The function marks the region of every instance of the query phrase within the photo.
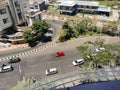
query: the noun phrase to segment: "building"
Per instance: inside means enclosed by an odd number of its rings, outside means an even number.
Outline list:
[[[66,14],[73,15],[75,13],[77,6],[76,2],[74,1],[65,1],[61,2],[57,2],[60,4],[58,4],[59,10],[61,14]]]
[[[62,13],[65,14],[63,13],[71,15],[76,13],[76,11],[79,12],[85,13],[96,14],[109,16],[111,11],[111,8],[106,6],[101,6],[100,7],[99,2],[85,1],[81,1],[75,0],[77,1],[73,0],[68,1],[70,0],[63,1],[65,0],[59,0],[57,1],[59,9],[59,10],[62,15]]]
[[[95,13],[99,5],[99,2],[95,2],[87,1],[77,1],[77,11],[79,12],[83,12],[90,13],[88,12],[92,13]]]
[[[9,43],[16,44],[20,43],[24,43],[25,42],[23,38],[22,37],[22,32],[16,29],[19,29],[16,27],[24,25],[27,26],[31,26],[35,20],[41,20],[41,11],[45,10],[46,9],[45,6],[45,1],[43,0],[3,0],[0,4],[0,37],[1,35],[0,40],[0,42]]]
[[[110,7],[105,6],[101,6],[100,7],[99,2],[83,1],[77,1],[77,6],[78,4],[77,8],[78,12],[86,13],[95,14],[104,15],[109,16],[109,15],[111,11]]]
[[[13,24],[10,12],[9,13],[9,9],[5,2],[6,1],[2,1],[0,4],[0,36],[2,36],[2,34],[6,33],[8,29],[8,28],[12,27]]]
[[[7,5],[9,6],[10,14],[11,12],[12,17],[14,17],[13,19],[14,21],[15,26],[16,25],[20,25],[24,23],[25,21],[25,19],[23,9],[21,0],[5,0]]]
[[[28,26],[31,26],[34,21],[37,20],[41,20],[41,12],[46,9],[45,5],[45,1],[41,0],[43,1],[39,0],[36,1],[30,0],[26,1],[21,2],[23,3],[24,2],[23,6],[24,4],[23,12],[24,10],[24,15],[27,22]]]

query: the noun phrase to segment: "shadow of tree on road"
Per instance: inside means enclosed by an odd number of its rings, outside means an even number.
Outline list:
[[[52,41],[52,37],[50,36],[44,36],[40,39],[41,38],[37,38],[33,41],[29,42],[29,46],[32,47],[33,47],[37,46],[40,42],[44,43],[51,42]]]

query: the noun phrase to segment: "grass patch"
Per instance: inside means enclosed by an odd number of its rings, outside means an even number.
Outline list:
[[[96,64],[97,61],[97,64],[107,65],[110,63],[108,62],[112,60],[116,65],[116,59],[115,61],[116,57],[114,53],[114,51],[118,52],[118,56],[120,56],[120,47],[116,45],[112,44],[113,45],[104,45],[102,46],[106,49],[104,51],[94,52],[90,52],[88,51],[89,47],[89,45],[84,45],[76,47],[81,54],[83,58],[85,61],[85,63],[81,66],[85,68],[86,68],[90,69],[88,68],[92,68],[94,67],[89,67],[90,62],[92,61],[94,65],[95,64]],[[90,58],[87,57],[89,54]],[[91,41],[90,44],[92,44]],[[93,55],[94,54],[96,55]]]
[[[88,50],[88,46],[86,45],[84,46],[78,46],[77,48],[83,57],[85,59],[88,54],[89,56],[89,52],[86,50]]]
[[[114,60],[115,57],[114,56],[111,52],[107,51],[100,51],[102,52],[98,52],[97,55],[100,61],[98,62],[104,65],[107,65],[110,60]]]
[[[59,9],[58,11],[57,8],[59,7],[55,6],[50,6],[48,7],[46,12],[48,13],[46,14],[50,14],[54,16],[56,15],[60,15]]]

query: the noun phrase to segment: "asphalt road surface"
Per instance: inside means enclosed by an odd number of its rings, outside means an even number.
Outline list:
[[[41,81],[51,81],[52,79],[59,78],[63,74],[69,73],[74,71],[78,71],[80,67],[76,66],[76,67],[72,65],[72,61],[76,59],[82,58],[82,57],[79,52],[75,47],[79,45],[84,43],[85,41],[90,40],[96,40],[94,39],[98,37],[85,37],[87,38],[82,38],[74,40],[59,44],[54,45],[54,47],[47,48],[40,51],[35,52],[22,57],[21,56],[22,61],[19,63],[17,63],[13,64],[14,68],[14,71],[5,73],[0,73],[0,90],[11,90],[9,89],[18,83],[16,82],[22,80],[23,77],[25,77],[29,78],[34,77],[36,80]],[[47,76],[45,74],[45,70],[51,67],[56,67],[58,70],[58,74]],[[119,41],[120,40],[116,37],[114,37],[102,36],[106,39],[105,43],[114,43]],[[63,51],[65,52],[65,56],[61,57],[56,57],[54,56],[57,51]],[[112,38],[112,42],[111,40]],[[5,63],[7,63],[6,61]]]
[[[15,84],[16,86],[16,84],[18,80],[22,80],[22,77],[32,78],[33,76],[36,80],[41,81],[48,81],[56,77],[58,77],[62,74],[68,73],[79,69],[79,67],[75,67],[72,65],[72,61],[76,59],[81,57],[79,51],[78,53],[77,49],[74,48],[68,49],[67,50],[65,46],[65,48],[60,45],[61,46],[58,46],[46,49],[33,54],[22,57],[22,61],[19,63],[17,63],[13,64],[14,68],[15,69],[11,72],[4,73],[0,73],[0,90],[10,90],[9,88],[13,87]],[[45,74],[45,70],[51,67],[54,67],[58,69],[58,74],[47,76]],[[65,52],[65,56],[60,57],[56,57],[54,56],[57,51],[61,51],[59,50],[64,50]]]
[[[51,31],[52,33],[47,32],[49,33],[47,34],[52,34],[50,36],[52,37],[51,40],[46,40],[48,39],[43,38],[43,40],[36,45],[37,46],[30,48],[32,47],[20,48],[19,48],[7,51],[0,51],[0,58],[6,57],[7,56],[16,55],[18,53],[24,52],[35,49],[44,45],[48,43],[49,42],[50,42],[56,38],[56,36],[57,38],[56,33],[59,29],[60,31],[61,25],[64,23],[62,22],[49,20],[47,20],[45,21],[51,24],[51,29],[47,31]]]

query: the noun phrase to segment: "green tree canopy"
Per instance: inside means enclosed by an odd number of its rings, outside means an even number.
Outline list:
[[[36,38],[37,38],[41,39],[43,35],[47,32],[48,28],[52,27],[51,26],[51,25],[44,21],[39,21],[37,20],[33,23],[32,28],[31,30],[25,30],[23,33],[23,39],[24,37],[25,41],[30,42],[34,40]]]
[[[32,30],[25,30],[23,33],[23,37],[25,41],[29,42],[33,40],[34,34],[33,36]]]
[[[50,24],[49,24],[44,21],[40,21],[36,20],[33,24],[32,29],[34,31],[35,35],[36,36],[40,38],[47,32],[47,29],[51,27]]]

